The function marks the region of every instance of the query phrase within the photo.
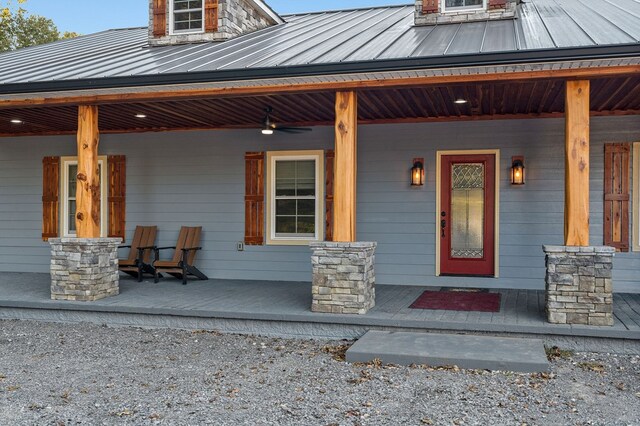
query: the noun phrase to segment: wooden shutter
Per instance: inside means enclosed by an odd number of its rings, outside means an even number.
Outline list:
[[[265,159],[265,152],[250,152],[245,154],[245,244],[250,245],[264,245],[264,208],[265,202],[264,183],[265,171],[264,167]]]
[[[205,32],[210,33],[216,32],[218,28],[218,0],[205,0],[204,6],[205,20]]]
[[[335,153],[332,149],[325,152],[325,179],[326,183],[325,190],[325,221],[326,225],[325,234],[325,241],[333,241],[333,219],[334,215],[333,211],[334,199],[334,163]]]
[[[117,237],[125,239],[126,211],[126,157],[121,155],[116,156],[108,156],[107,163],[107,168],[108,190],[107,194],[108,216],[108,237]]]
[[[422,9],[423,13],[435,13],[439,12],[439,0],[423,0],[423,7]]]
[[[167,14],[167,0],[153,0],[153,35],[156,37],[164,37],[167,33],[167,20],[166,22]]]
[[[59,233],[59,200],[60,178],[60,157],[45,157],[43,160],[43,193],[42,197],[43,213],[42,236],[43,241],[48,241],[48,239],[58,237]]]
[[[490,0],[489,3],[489,8],[492,9],[498,8],[502,8],[506,7],[506,0]]]
[[[605,145],[604,193],[604,244],[616,248],[620,251],[629,251],[629,184],[630,144],[610,143]]]

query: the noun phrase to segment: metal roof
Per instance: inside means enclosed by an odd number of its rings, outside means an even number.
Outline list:
[[[414,5],[382,7],[292,15],[284,17],[287,22],[224,42],[158,47],[148,47],[148,28],[111,30],[77,38],[0,54],[0,93],[42,90],[62,82],[70,83],[65,88],[100,87],[101,81],[121,82],[130,85],[151,76],[156,85],[176,76],[195,77],[191,81],[214,81],[218,77],[228,79],[255,78],[263,75],[304,75],[321,74],[335,67],[337,73],[351,68],[358,71],[402,64],[406,67],[426,66],[432,60],[439,65],[466,63],[471,57],[475,60],[524,62],[528,53],[532,59],[553,58],[555,54],[570,52],[578,59],[583,51],[586,57],[607,57],[606,52],[611,50],[610,56],[640,56],[640,2],[636,0],[528,0],[518,6],[517,19],[428,26],[413,26]]]

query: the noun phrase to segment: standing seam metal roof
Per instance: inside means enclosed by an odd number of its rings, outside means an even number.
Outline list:
[[[625,45],[637,47],[640,56],[640,0],[528,0],[518,6],[517,19],[428,26],[413,26],[414,5],[335,11],[285,16],[287,22],[224,42],[150,48],[147,44],[148,28],[111,30],[77,38],[0,54],[0,92],[3,85],[65,81],[237,70],[240,77],[241,70],[262,69],[286,69],[293,66],[349,63],[361,61],[376,61],[486,54],[500,52],[525,52],[530,50]]]

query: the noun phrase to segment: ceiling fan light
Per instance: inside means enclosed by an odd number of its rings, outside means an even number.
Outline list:
[[[272,135],[274,132],[275,131],[271,128],[263,128],[261,132],[262,132],[263,135]]]
[[[467,100],[462,98],[459,98],[454,101],[456,105],[457,104],[466,104],[468,101]]]

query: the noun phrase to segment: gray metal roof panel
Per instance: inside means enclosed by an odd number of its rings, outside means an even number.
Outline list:
[[[518,19],[509,20],[414,27],[413,22],[414,5],[323,12],[286,16],[288,22],[224,42],[149,48],[147,44],[148,29],[140,28],[107,31],[77,38],[0,54],[0,85],[45,82],[53,82],[123,77],[181,75],[185,73],[214,72],[221,70],[237,71],[240,77],[243,70],[274,69],[305,65],[345,64],[376,60],[406,60],[502,52],[506,53],[536,49],[571,48],[617,45],[637,45],[640,52],[640,0],[529,0],[518,5]]]

